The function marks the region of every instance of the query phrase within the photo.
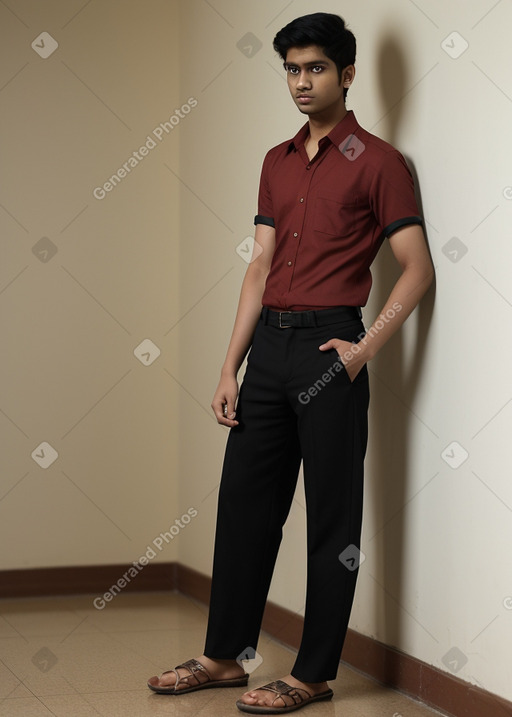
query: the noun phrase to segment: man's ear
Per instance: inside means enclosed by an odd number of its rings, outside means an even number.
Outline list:
[[[350,65],[344,68],[343,67],[341,78],[342,83],[343,87],[348,89],[351,85],[354,79],[356,71],[354,65]]]

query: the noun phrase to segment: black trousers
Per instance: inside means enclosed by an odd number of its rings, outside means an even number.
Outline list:
[[[367,442],[367,418],[369,398],[368,373],[365,365],[352,383],[335,349],[320,351],[317,347],[331,338],[357,342],[365,332],[358,314],[325,326],[281,328],[268,324],[264,308],[252,341],[236,409],[239,425],[229,430],[219,491],[209,615],[204,654],[216,659],[235,659],[257,646],[264,609],[285,522],[290,510],[302,459],[307,517],[307,581],[303,636],[291,675],[304,682],[320,682],[335,679],[347,630],[357,579],[363,504],[363,464]]]

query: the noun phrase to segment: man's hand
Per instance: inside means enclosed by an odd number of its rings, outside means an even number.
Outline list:
[[[225,375],[223,374],[217,388],[212,401],[211,406],[217,419],[218,423],[230,427],[240,424],[235,418],[235,406],[238,395],[238,383],[235,375]],[[226,412],[224,412],[224,406],[228,406]]]
[[[337,351],[344,366],[348,376],[351,381],[355,379],[359,372],[366,362],[362,348],[359,344],[357,344],[334,338],[319,346],[319,349],[325,351],[333,348]]]

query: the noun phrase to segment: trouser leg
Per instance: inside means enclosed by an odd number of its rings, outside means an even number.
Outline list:
[[[298,335],[296,370],[294,380],[288,387],[291,404],[295,400],[303,462],[307,517],[307,549],[308,555],[306,603],[302,641],[292,672],[293,676],[305,682],[320,682],[335,679],[348,625],[357,579],[363,503],[363,463],[367,444],[368,374],[365,365],[352,384],[345,370],[338,371],[337,355],[334,350],[324,354],[317,347],[332,337],[353,341],[364,328],[358,321],[346,324],[312,329]],[[313,391],[305,393],[313,385]]]
[[[234,659],[249,647],[256,649],[266,600],[282,535],[282,527],[288,515],[295,490],[301,457],[297,431],[297,418],[287,399],[284,384],[289,371],[291,337],[272,327],[265,326],[260,320],[254,336],[237,405],[238,426],[230,429],[226,449],[219,492],[209,616],[204,652],[206,656],[219,659]]]

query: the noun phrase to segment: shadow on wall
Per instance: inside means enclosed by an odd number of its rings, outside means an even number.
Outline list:
[[[424,360],[424,352],[432,319],[435,287],[433,283],[408,322],[416,325],[413,356],[405,367],[403,329],[393,336],[381,353],[372,360],[370,371],[373,393],[370,410],[370,432],[369,445],[372,457],[371,487],[374,512],[372,524],[378,532],[367,538],[374,542],[377,569],[375,577],[377,639],[395,647],[402,646],[402,620],[405,616],[401,606],[406,601],[403,594],[404,546],[407,539],[404,505],[407,493],[407,467],[411,462],[409,455],[409,427],[413,418],[407,407],[414,405],[415,395]],[[376,61],[381,104],[385,113],[377,134],[400,150],[400,128],[407,120],[408,98],[404,97],[410,84],[407,71],[407,59],[402,52],[399,38],[388,35],[382,37],[376,56]],[[386,240],[373,267],[372,305],[377,312],[383,307],[394,284],[400,275],[400,268]],[[423,211],[418,181],[412,161],[404,155],[415,180],[418,205],[423,217]],[[391,665],[389,679],[398,679]],[[369,326],[376,316],[371,316],[367,322]]]

